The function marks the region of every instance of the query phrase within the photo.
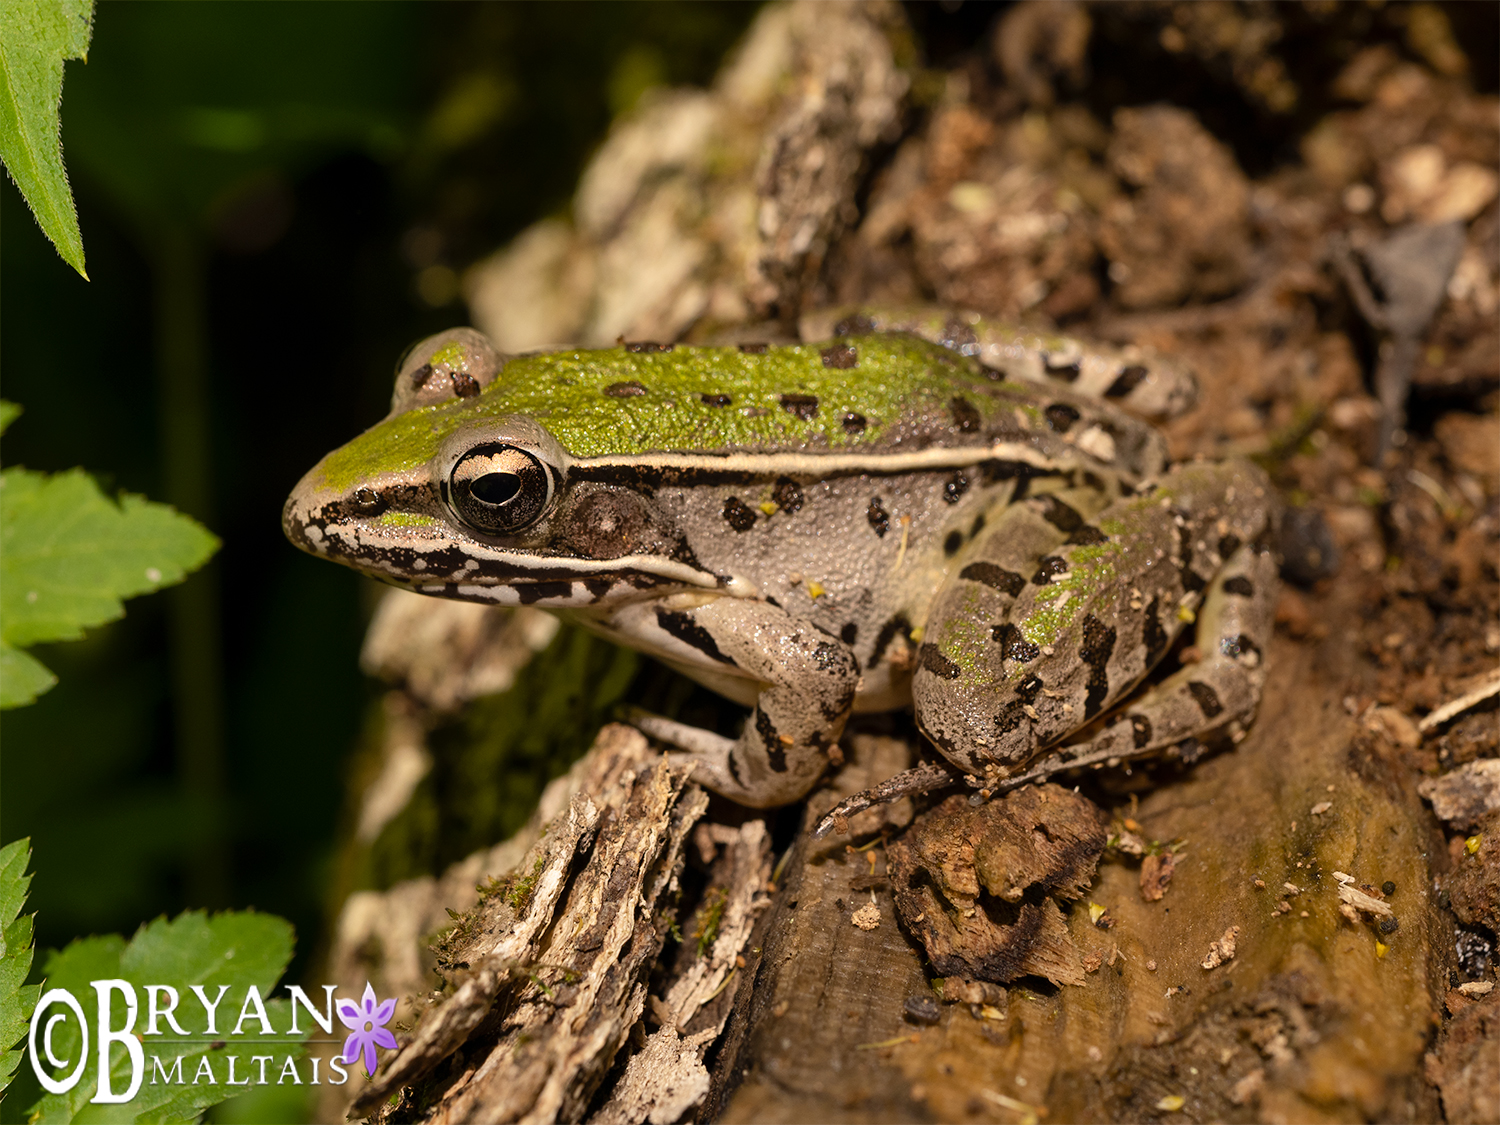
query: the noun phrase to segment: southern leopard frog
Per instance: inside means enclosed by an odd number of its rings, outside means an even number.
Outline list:
[[[753,708],[738,740],[655,718],[642,727],[688,753],[701,783],[748,806],[797,800],[818,780],[850,713],[914,706],[919,727],[951,762],[990,783],[1156,752],[1206,730],[1245,723],[1258,704],[1276,569],[1266,543],[1274,506],[1267,478],[1247,461],[1167,465],[1162,437],[1135,413],[1167,415],[1192,401],[1191,377],[1163,361],[1017,333],[969,315],[846,313],[808,319],[800,346],[697,347],[643,344],[503,358],[478,332],[458,328],[418,344],[399,369],[390,416],[313,467],[285,505],[284,529],[297,546],[405,588],[439,596],[554,609]],[[1133,699],[1134,690],[1189,623],[1196,628],[1195,659]]]

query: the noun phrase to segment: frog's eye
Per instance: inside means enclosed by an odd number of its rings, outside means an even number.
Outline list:
[[[553,477],[547,467],[534,454],[515,446],[495,443],[478,446],[462,456],[451,471],[448,490],[450,507],[462,521],[479,531],[492,534],[506,534],[521,530],[536,521],[548,507],[553,495]]]

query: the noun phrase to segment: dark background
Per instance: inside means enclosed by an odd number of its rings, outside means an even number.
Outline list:
[[[106,486],[176,503],[224,540],[218,558],[179,589],[128,603],[126,617],[78,642],[35,649],[61,682],[36,704],[0,717],[0,816],[4,840],[32,837],[38,952],[91,932],[132,932],[145,919],[191,907],[253,907],[289,917],[299,930],[297,979],[325,917],[334,834],[345,811],[344,768],[375,692],[355,663],[374,585],[294,551],[279,532],[280,507],[294,483],[321,455],[384,415],[395,360],[414,339],[467,319],[454,277],[535,219],[565,209],[581,168],[613,117],[652,84],[705,83],[756,10],[752,4],[650,2],[626,4],[109,4],[98,7],[88,62],[66,64],[61,130],[91,277],[86,283],[56,256],[8,179],[0,192],[5,237],[0,269],[2,394],[26,409],[4,438],[4,464],[53,471],[83,464]]]

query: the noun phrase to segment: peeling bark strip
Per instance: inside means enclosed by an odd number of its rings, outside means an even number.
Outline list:
[[[646,1004],[645,979],[662,948],[672,915],[663,908],[676,883],[688,834],[707,806],[706,795],[686,782],[687,770],[662,763],[643,765],[625,758],[630,767],[609,774],[600,788],[581,793],[517,869],[533,885],[518,917],[500,893],[483,903],[470,928],[477,936],[454,954],[472,973],[453,996],[427,1016],[414,1038],[375,1079],[354,1107],[369,1114],[401,1087],[436,1071],[432,1081],[397,1108],[404,1116],[423,1106],[425,1121],[514,1120],[579,1120]],[[439,1070],[440,1063],[463,1048],[453,1064]]]

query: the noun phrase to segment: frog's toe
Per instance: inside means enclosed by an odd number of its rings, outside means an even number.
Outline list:
[[[638,710],[632,710],[625,715],[629,722],[647,736],[694,755],[699,755],[711,758],[726,756],[737,741],[719,735],[713,732]]]

